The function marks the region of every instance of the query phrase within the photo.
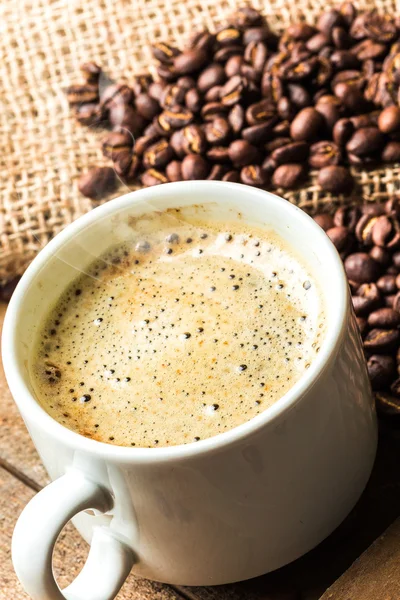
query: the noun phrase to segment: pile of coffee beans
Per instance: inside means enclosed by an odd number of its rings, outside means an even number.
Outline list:
[[[84,125],[109,127],[102,145],[104,155],[113,161],[113,166],[93,168],[82,176],[78,187],[83,194],[97,200],[116,187],[118,178],[128,184],[137,180],[146,186],[181,180],[206,179],[240,182],[261,187],[291,189],[301,184],[311,169],[319,169],[318,184],[323,191],[348,194],[355,183],[348,166],[363,167],[400,160],[400,19],[374,11],[359,13],[353,4],[346,2],[338,8],[322,13],[316,23],[295,22],[279,35],[270,29],[264,17],[250,6],[240,8],[215,34],[205,29],[193,35],[184,49],[179,49],[167,42],[154,44],[151,51],[158,64],[155,78],[149,74],[138,75],[130,81],[110,84],[98,65],[88,62],[81,67],[85,82],[68,87],[67,95],[78,121]]]
[[[400,416],[400,197],[390,198],[385,205],[375,204],[339,208],[333,216],[329,214],[318,214],[313,218],[324,229],[341,255],[350,286],[353,304],[362,338],[371,384],[375,394],[378,412],[384,416]]]

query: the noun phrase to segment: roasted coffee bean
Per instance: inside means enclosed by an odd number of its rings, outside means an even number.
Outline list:
[[[305,170],[303,165],[297,164],[284,164],[277,167],[273,174],[272,179],[273,186],[277,188],[289,189],[293,188],[299,185],[305,175]]]
[[[223,84],[226,80],[226,76],[224,68],[221,64],[217,63],[213,63],[204,69],[200,74],[197,81],[197,85],[200,92],[204,93],[214,86]]]
[[[332,142],[326,141],[322,141],[311,145],[309,158],[308,160],[309,164],[312,168],[321,169],[328,166],[333,165],[338,165],[341,160],[341,154],[339,149],[337,145]]]
[[[314,53],[318,53],[325,47],[329,45],[330,41],[329,37],[322,33],[316,33],[311,37],[307,40],[306,47],[310,52]]]
[[[391,356],[375,354],[368,359],[367,365],[370,381],[373,389],[378,390],[387,386],[393,378],[395,371],[395,364],[393,359]]]
[[[268,100],[260,100],[262,101],[253,104],[248,107],[245,114],[246,120],[249,125],[255,125],[266,122],[271,122],[272,127],[277,121],[276,109],[270,104]]]
[[[244,58],[260,75],[264,68],[268,55],[268,48],[266,44],[262,42],[251,42],[245,47]]]
[[[113,191],[116,187],[117,182],[114,169],[110,167],[94,167],[82,175],[81,176],[78,183],[78,189],[83,195],[95,200],[101,199],[105,195]]]
[[[206,103],[204,104],[215,102],[219,102],[222,88],[222,85],[217,85],[219,86],[214,86],[207,91],[204,96],[204,100],[203,104]]]
[[[182,180],[182,177],[181,162],[177,160],[172,160],[166,167],[166,175],[168,179],[168,181],[173,182]]]
[[[213,165],[209,174],[207,178],[209,180],[222,180],[223,176],[228,172],[228,167],[227,169],[226,165],[214,164],[216,165]]]
[[[392,256],[392,260],[393,264],[396,268],[400,270],[400,252],[394,252]]]
[[[152,45],[152,51],[153,57],[160,61],[161,63],[166,64],[172,64],[175,57],[179,54],[179,50],[169,44],[162,42],[158,42]]]
[[[98,125],[106,120],[104,114],[99,104],[95,103],[85,103],[77,106],[74,114],[77,121],[83,125],[89,126]]]
[[[112,132],[106,136],[103,140],[102,144],[102,148],[104,156],[110,158],[114,161],[117,160],[119,154],[131,151],[134,142],[133,138],[131,134],[127,132]]]
[[[330,132],[334,126],[340,118],[342,113],[342,107],[341,103],[338,98],[334,96],[324,95],[318,101],[315,107],[318,112],[324,117],[326,127]]]
[[[312,102],[311,96],[307,90],[303,86],[295,84],[287,84],[287,92],[289,96],[291,103],[295,105],[296,108],[301,109],[309,106]],[[283,92],[279,93],[281,94],[277,94],[276,102],[279,102],[280,98],[283,96]]]
[[[143,164],[146,169],[154,168],[159,169],[166,166],[174,157],[174,153],[172,147],[166,139],[163,139],[158,141],[154,144],[149,147],[144,153],[143,158]]]
[[[400,245],[400,240],[399,225],[397,221],[391,217],[383,215],[376,218],[375,222],[373,223],[371,232],[372,240],[376,246],[384,247],[389,249],[396,248]]]
[[[368,317],[368,323],[370,327],[375,327],[385,329],[389,329],[396,328],[400,323],[400,313],[391,308],[381,308],[371,313]]]
[[[234,55],[229,58],[226,63],[224,68],[225,74],[228,79],[232,77],[241,73],[241,68],[244,63],[244,56],[237,54],[239,55]]]
[[[319,214],[315,216],[314,217],[314,221],[325,231],[329,230],[330,229],[334,226],[334,222],[332,216],[326,213],[324,214]]]
[[[193,48],[195,49],[188,50],[174,57],[173,64],[175,71],[180,75],[192,74],[199,70],[206,64],[208,56],[206,51],[200,48]]]
[[[155,120],[156,125],[161,136],[162,135],[167,136],[173,132],[173,130],[182,128],[189,124],[193,121],[194,117],[193,113],[186,108],[177,106],[163,111]]]
[[[334,27],[339,27],[345,24],[342,16],[340,12],[334,9],[331,9],[323,13],[322,13],[317,22],[317,29],[325,34],[325,35],[330,36]]]
[[[157,170],[152,168],[145,171],[141,176],[141,180],[144,185],[148,187],[161,184],[168,182],[168,178],[161,172]]]
[[[149,147],[158,140],[161,138],[158,134],[154,134],[152,135],[148,135],[142,136],[137,139],[134,144],[134,148],[135,154],[139,155],[137,156],[142,156],[148,147]]]
[[[380,266],[367,254],[362,252],[358,252],[348,256],[345,260],[344,263],[345,268],[348,278],[356,282],[365,283],[376,281],[380,274]]]
[[[376,246],[375,246],[370,250],[369,255],[380,264],[384,266],[386,266],[390,263],[391,259],[391,255],[390,254],[386,249]]]
[[[153,77],[147,73],[139,74],[134,76],[130,82],[130,86],[133,92],[134,96],[136,96],[142,93],[148,93],[150,86],[153,82]]]
[[[271,123],[265,122],[267,123],[262,123],[248,127],[242,130],[241,134],[244,139],[251,144],[258,145],[272,138],[273,133],[273,129]]]
[[[179,106],[183,105],[185,100],[186,90],[180,86],[176,83],[170,84],[164,87],[161,93],[159,101],[160,105],[165,109],[168,109],[178,105]]]
[[[389,106],[382,111],[379,116],[378,121],[378,126],[381,132],[385,134],[389,134],[396,133],[400,131],[400,108],[396,106]]]
[[[258,161],[259,157],[259,152],[257,148],[245,140],[236,140],[230,144],[229,149],[229,157],[233,164],[237,167],[241,167],[246,166]]]
[[[393,275],[384,275],[377,280],[376,284],[379,290],[385,295],[389,295],[397,293],[398,289],[396,282],[396,277]]]
[[[230,111],[228,107],[219,102],[211,102],[204,105],[201,110],[201,117],[206,121],[213,120],[218,117],[224,117],[227,112]]]
[[[214,48],[215,44],[215,35],[210,33],[207,29],[203,31],[195,32],[193,36],[191,36],[188,44],[188,48],[193,49],[198,48],[208,53]]]
[[[288,36],[298,41],[306,41],[312,37],[316,33],[316,29],[306,23],[301,22],[295,23],[291,25],[287,28],[287,32]]]
[[[205,134],[201,127],[197,125],[187,125],[182,131],[182,147],[183,151],[187,154],[195,153],[196,154],[202,154],[206,151],[207,147],[207,143]]]
[[[184,180],[197,180],[206,179],[208,175],[210,170],[210,166],[204,158],[197,154],[188,154],[183,160],[181,166],[182,176]]]
[[[206,124],[204,128],[205,138],[208,143],[212,145],[219,145],[223,144],[227,142],[231,134],[231,129],[229,124],[227,120],[223,118],[217,118],[212,121]]]
[[[228,80],[221,90],[220,97],[221,103],[225,106],[232,106],[237,103],[241,100],[246,88],[247,83],[245,79],[239,75],[236,75]]]
[[[229,147],[225,146],[215,146],[207,151],[206,155],[209,160],[213,162],[222,163],[230,163]]]
[[[291,136],[295,141],[312,141],[320,135],[322,130],[323,130],[324,120],[321,114],[314,108],[308,107],[301,110],[292,122],[290,130]]]
[[[239,133],[244,126],[245,118],[245,113],[243,107],[238,104],[233,106],[228,115],[228,121],[234,133]]]
[[[379,151],[382,149],[384,142],[384,137],[377,127],[367,127],[356,130],[355,132],[346,145],[347,152],[354,154],[359,157],[367,156]]]
[[[66,90],[67,100],[71,106],[84,103],[97,103],[99,97],[99,93],[98,84],[86,83],[79,85],[77,84],[69,86]]]
[[[214,60],[223,64],[227,62],[231,57],[243,53],[243,49],[242,46],[236,45],[231,45],[224,47],[220,48],[214,55]]]
[[[152,120],[161,110],[159,103],[147,94],[141,94],[136,97],[135,102],[136,109],[139,114],[143,117],[148,120]]]
[[[109,120],[113,127],[128,131],[131,135],[135,137],[139,136],[142,132],[146,123],[146,121],[132,106],[121,103],[113,103],[108,110]]]
[[[318,177],[318,183],[323,190],[330,192],[334,194],[348,193],[352,190],[354,183],[353,177],[348,169],[342,166],[336,166],[333,165],[322,168],[319,172]]]
[[[93,84],[98,83],[102,70],[98,64],[94,62],[88,62],[80,65],[80,70],[83,76],[87,83]]]
[[[255,27],[246,29],[243,35],[243,43],[246,47],[250,42],[264,42],[264,41],[268,44],[272,37],[271,33],[268,27],[265,25],[261,27]]]
[[[381,156],[381,160],[388,163],[393,162],[400,162],[400,141],[391,141],[386,144],[382,151]]]
[[[216,33],[216,41],[219,46],[227,46],[234,45],[240,43],[241,37],[241,33],[240,29],[232,26],[233,27],[224,27]]]
[[[334,215],[333,219],[335,226],[342,226],[346,227],[350,232],[354,232],[358,221],[360,217],[360,209],[356,206],[344,206],[337,209]]]
[[[377,215],[372,214],[364,213],[357,223],[355,230],[356,238],[365,245],[369,246],[373,244],[372,235],[372,229],[378,217]]]
[[[392,418],[400,416],[400,398],[394,396],[386,392],[382,391],[375,392],[375,402],[378,415],[383,418]]]
[[[201,110],[202,104],[202,100],[200,94],[197,89],[193,88],[187,91],[185,97],[185,104],[188,109],[193,113],[197,113]]]
[[[396,311],[400,313],[400,292],[398,292],[395,296],[393,300],[392,308]]]
[[[277,165],[292,163],[303,163],[307,161],[309,150],[308,144],[304,142],[293,142],[280,147],[275,149],[271,154],[271,158],[275,161]]]
[[[248,185],[259,186],[263,186],[267,184],[268,178],[266,174],[263,170],[259,165],[249,165],[242,168],[240,174],[240,178],[241,182]]]
[[[381,295],[375,283],[362,283],[359,287],[352,299],[355,312],[357,316],[362,316],[368,314],[373,310],[379,307],[381,300]]]
[[[395,349],[399,341],[399,337],[400,335],[398,329],[382,329],[376,328],[369,331],[364,340],[364,346],[366,350],[378,353],[382,353],[384,354],[389,353]]]
[[[337,250],[341,255],[347,253],[351,250],[353,243],[352,239],[347,228],[342,226],[336,226],[326,231],[327,235],[335,246]]]
[[[400,197],[392,197],[386,202],[384,207],[385,209],[386,214],[398,218],[400,217]]]
[[[107,110],[113,105],[117,105],[122,104],[131,105],[134,100],[134,93],[132,88],[125,84],[121,83],[122,84],[113,84],[105,87],[100,96],[100,102],[102,107]]]
[[[345,146],[352,136],[354,132],[354,126],[350,119],[343,118],[338,121],[335,124],[332,131],[332,135],[333,139],[338,146]]]
[[[230,170],[223,176],[222,180],[224,181],[237,183],[240,182],[240,176],[239,172],[234,170]]]
[[[141,167],[141,162],[139,156],[130,152],[126,152],[126,153],[119,155],[117,160],[114,163],[114,167],[116,175],[121,178],[124,182],[129,183],[133,182],[137,177],[140,171]]]

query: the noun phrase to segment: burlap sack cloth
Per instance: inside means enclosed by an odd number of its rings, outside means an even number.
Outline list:
[[[86,167],[104,162],[99,145],[101,134],[76,123],[71,116],[63,89],[74,80],[79,79],[79,64],[91,59],[102,65],[106,72],[117,78],[147,70],[152,61],[148,44],[157,40],[175,40],[178,46],[196,29],[206,26],[213,29],[224,20],[242,0],[115,0],[3,0],[0,4],[0,221],[0,284],[22,272],[38,251],[64,226],[92,208],[93,203],[78,192],[77,179]],[[305,19],[313,24],[316,15],[329,6],[325,0],[255,0],[251,3],[266,15],[271,26],[280,31],[291,20]],[[383,200],[400,187],[400,168],[396,166],[357,174],[357,196],[370,200]],[[288,199],[302,207],[315,210],[322,205],[336,200],[320,192],[312,182],[308,187],[285,195]],[[356,4],[360,8],[376,8],[389,14],[394,14],[397,0],[365,0]],[[129,190],[121,186],[116,196]],[[350,199],[337,199],[342,203]]]

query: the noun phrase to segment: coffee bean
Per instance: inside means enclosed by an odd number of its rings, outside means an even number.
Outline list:
[[[142,183],[146,186],[150,187],[151,186],[157,185],[168,182],[168,178],[164,174],[157,170],[152,168],[145,171],[141,176]]]
[[[248,142],[254,145],[259,145],[264,142],[270,139],[273,134],[271,123],[265,122],[267,123],[262,123],[248,127],[244,128],[241,133],[242,137]]]
[[[388,385],[392,379],[395,372],[395,364],[393,359],[391,356],[375,354],[368,359],[367,365],[368,372],[372,387],[375,391],[381,389]]]
[[[290,189],[295,187],[300,184],[305,175],[305,171],[303,166],[299,164],[283,164],[277,168],[273,174],[272,178],[272,182],[274,187],[286,189]]]
[[[400,335],[398,329],[381,329],[377,328],[369,331],[364,340],[364,347],[369,351],[386,354],[391,352],[396,346],[399,340]]]
[[[162,139],[157,142],[149,147],[144,153],[143,158],[143,164],[146,169],[154,168],[159,169],[165,167],[172,159],[174,155],[173,149],[166,139]]]
[[[367,283],[375,281],[379,277],[380,271],[380,266],[367,254],[362,252],[358,252],[348,256],[345,260],[344,263],[345,268],[348,278],[356,282],[363,283]]]
[[[379,307],[381,300],[381,296],[380,292],[375,283],[362,283],[359,287],[352,299],[354,308],[357,316],[361,316],[365,315]]]
[[[262,42],[255,42],[253,41],[248,44],[245,49],[244,56],[245,61],[252,65],[252,66],[260,75],[263,70],[268,56],[268,48],[266,44]]]
[[[233,182],[237,183],[240,182],[240,176],[239,172],[234,170],[230,170],[223,176],[222,180],[224,181]]]
[[[104,121],[105,121],[105,116],[99,104],[95,103],[84,103],[76,106],[75,112],[74,114],[76,119],[80,124],[88,126],[98,125]]]
[[[146,73],[138,74],[133,77],[130,81],[130,86],[133,92],[134,96],[137,96],[143,93],[148,93],[150,87],[153,82],[153,78],[150,74]]]
[[[245,117],[245,113],[243,107],[238,104],[233,106],[228,115],[228,121],[234,133],[239,133],[244,125]]]
[[[116,184],[116,177],[114,169],[110,167],[94,167],[81,176],[78,183],[78,189],[83,195],[95,200],[99,199],[110,192],[114,191]]]
[[[332,133],[333,139],[338,146],[345,146],[352,136],[354,132],[354,126],[351,120],[346,118],[342,118],[337,121],[334,126]]]
[[[184,180],[193,180],[206,179],[209,173],[210,169],[209,165],[204,158],[196,154],[188,154],[183,160],[181,166],[182,176]]]
[[[397,327],[400,323],[400,313],[399,313],[391,308],[381,308],[369,314],[368,321],[369,327],[376,327],[385,329],[389,329]]]
[[[98,64],[94,62],[87,62],[80,65],[80,70],[83,76],[87,83],[93,84],[98,83],[102,70]]]
[[[290,129],[291,137],[296,141],[312,141],[320,134],[323,127],[324,121],[322,116],[316,109],[309,107],[300,111],[293,121]]]
[[[223,176],[228,172],[228,168],[224,165],[217,164],[213,165],[209,174],[207,178],[209,180],[222,180]]]
[[[377,280],[376,284],[378,288],[383,294],[388,295],[397,293],[398,287],[396,284],[396,277],[393,275],[384,275]]]
[[[354,183],[353,177],[348,169],[342,166],[331,165],[323,168],[319,171],[318,178],[318,183],[323,190],[333,193],[333,194],[348,193],[352,190]]]
[[[375,246],[370,250],[369,254],[375,261],[384,266],[386,266],[390,263],[391,259],[390,253],[386,250],[383,248],[376,246]]]
[[[110,158],[114,161],[117,160],[119,154],[131,151],[133,144],[133,138],[131,134],[127,132],[112,132],[103,139],[102,148],[104,156]]]
[[[385,134],[390,134],[395,133],[400,131],[400,108],[396,106],[389,106],[382,111],[379,116],[378,121],[378,126],[381,132]]]
[[[376,218],[376,219],[372,226],[371,234],[374,244],[381,247],[392,248],[397,248],[400,244],[400,240],[399,225],[396,219],[383,215]]]
[[[334,165],[338,165],[341,160],[341,154],[338,146],[332,142],[326,141],[322,141],[311,145],[310,150],[310,155],[308,160],[309,164],[312,168],[321,169],[328,166]]]
[[[228,141],[231,133],[231,129],[228,121],[224,118],[217,118],[212,121],[206,124],[204,130],[206,140],[209,144],[214,145],[218,145],[223,144]]]
[[[116,128],[129,132],[134,137],[139,136],[144,128],[146,121],[132,106],[121,103],[111,105],[108,111],[109,119],[110,123]]]
[[[127,152],[119,156],[114,163],[114,167],[116,175],[120,177],[124,182],[129,183],[133,182],[139,174],[141,167],[141,161],[138,155]]]
[[[400,162],[400,141],[391,141],[386,144],[382,151],[381,156],[381,160],[386,163],[395,162]]]
[[[334,217],[334,224],[337,226],[343,226],[347,227],[349,231],[354,232],[358,221],[360,217],[360,211],[359,207],[355,206],[343,206],[336,210]]]
[[[174,160],[169,163],[166,167],[166,175],[168,179],[168,181],[173,182],[182,180],[182,176],[181,163],[180,161]]]
[[[268,178],[266,174],[259,165],[250,165],[243,167],[240,173],[240,179],[242,183],[249,185],[259,186],[263,186],[267,184]]]
[[[134,93],[132,88],[122,82],[121,84],[112,84],[104,88],[100,96],[101,105],[104,109],[109,110],[113,106],[124,104],[125,105],[131,105],[134,100]]]
[[[244,166],[249,165],[255,162],[259,159],[259,152],[256,147],[251,144],[245,140],[236,140],[230,144],[229,149],[229,157],[232,162],[235,166]]]
[[[185,104],[188,109],[193,113],[197,113],[201,110],[202,104],[202,99],[200,94],[197,89],[193,88],[186,91],[185,100]]]
[[[135,105],[138,113],[143,117],[148,120],[152,120],[161,110],[159,103],[147,94],[141,94],[136,97],[135,101]]]
[[[211,102],[204,105],[201,110],[201,117],[206,121],[211,121],[219,117],[224,117],[229,110],[230,109],[219,102]]]
[[[261,24],[263,20],[262,15],[252,7],[246,5],[238,9],[232,16],[230,20],[231,22],[241,28],[246,29],[250,27],[256,26]]]
[[[164,64],[172,64],[174,59],[179,53],[178,49],[166,43],[162,42],[159,42],[152,45],[152,53],[155,58]]]
[[[271,153],[271,157],[276,163],[278,165],[290,163],[302,163],[307,161],[308,154],[309,150],[309,146],[304,142],[293,142],[278,148],[277,148]]]
[[[384,418],[388,417],[392,418],[400,416],[400,398],[394,396],[386,392],[380,391],[375,393],[375,400],[377,412],[379,416]]]
[[[99,97],[99,93],[98,84],[86,83],[81,85],[72,85],[67,88],[66,89],[67,100],[71,106],[84,103],[97,103]]]
[[[271,39],[271,33],[268,27],[265,25],[261,27],[254,27],[246,29],[243,35],[243,43],[246,47],[250,42],[262,42],[264,41],[268,43]]]
[[[194,153],[198,154],[202,154],[206,151],[207,147],[207,143],[205,134],[203,130],[197,125],[187,125],[182,131],[182,147],[183,151],[187,154]]]
[[[345,227],[341,226],[336,226],[326,231],[327,234],[336,248],[339,253],[346,253],[351,250],[352,244],[352,240],[349,234],[349,230]]]
[[[232,106],[237,103],[241,100],[247,87],[247,83],[245,79],[239,75],[235,75],[227,81],[225,85],[221,88],[220,99],[223,106]]]
[[[347,152],[354,154],[359,157],[370,155],[381,150],[384,143],[384,137],[377,127],[367,127],[356,130],[346,145]]]
[[[194,49],[188,50],[180,54],[174,58],[173,63],[175,71],[180,75],[192,74],[199,70],[206,64],[207,60],[207,52],[199,47]]]
[[[135,141],[134,148],[135,154],[139,156],[142,156],[147,149],[148,148],[153,144],[161,138],[158,134],[152,134],[154,135],[149,135],[140,137]]]
[[[333,227],[334,223],[332,216],[326,213],[325,214],[321,214],[314,216],[314,220],[325,232]]]
[[[225,69],[221,64],[217,63],[213,63],[204,69],[200,74],[197,81],[197,85],[200,92],[204,93],[214,86],[220,85],[224,83],[226,79]]]

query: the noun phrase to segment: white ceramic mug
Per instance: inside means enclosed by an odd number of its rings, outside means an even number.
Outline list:
[[[210,181],[197,181],[169,184],[134,192],[105,204],[71,224],[42,250],[23,276],[11,300],[5,320],[3,338],[3,359],[8,383],[36,447],[53,482],[35,496],[21,514],[13,536],[12,553],[15,569],[27,593],[35,600],[112,600],[131,570],[144,577],[169,583],[191,585],[221,584],[258,576],[296,559],[322,541],[347,515],[366,485],[375,456],[377,436],[375,412],[360,341],[341,260],[325,233],[303,212],[279,197],[248,186]],[[204,204],[211,216],[226,221],[237,219],[261,227],[272,227],[300,252],[321,284],[327,315],[327,334],[321,350],[303,377],[277,402],[255,418],[223,434],[195,443],[172,447],[145,449],[113,446],[82,437],[53,420],[36,402],[28,370],[38,326],[65,287],[98,255],[125,235],[129,216],[166,208]],[[88,560],[76,580],[61,592],[52,573],[52,552],[59,532],[70,518],[91,546]]]

